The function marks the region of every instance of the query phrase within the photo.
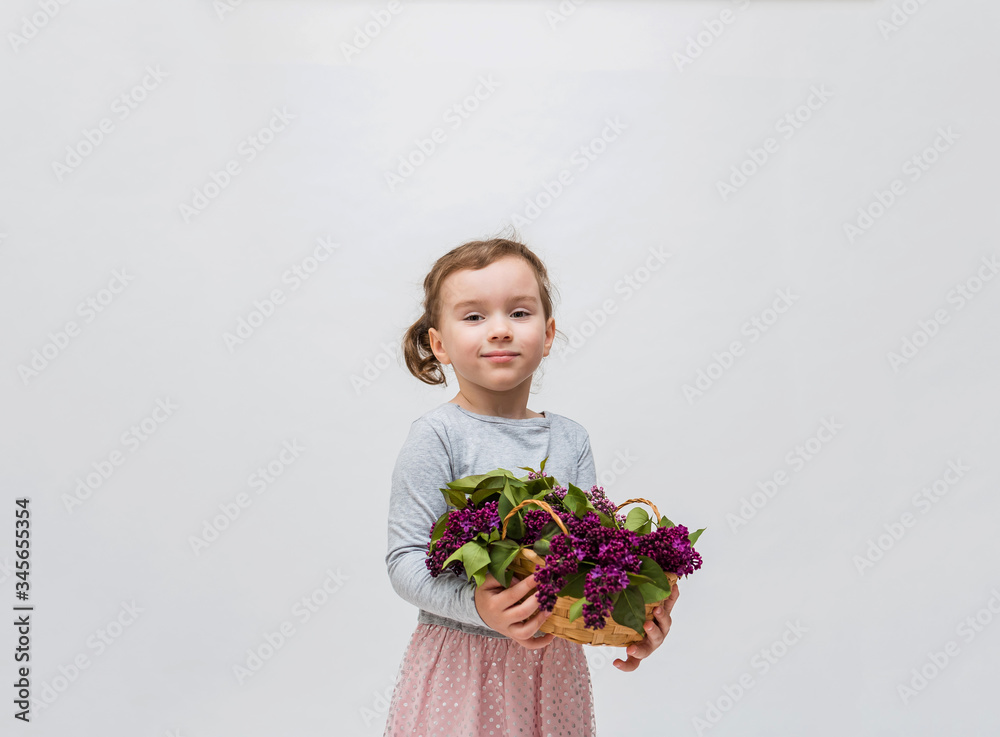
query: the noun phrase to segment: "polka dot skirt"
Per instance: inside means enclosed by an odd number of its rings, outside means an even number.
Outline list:
[[[592,737],[596,731],[590,675],[582,646],[556,637],[544,648],[529,651],[512,640],[470,634],[444,626],[419,623],[404,654],[389,709],[385,737],[471,737],[509,735],[519,737]]]

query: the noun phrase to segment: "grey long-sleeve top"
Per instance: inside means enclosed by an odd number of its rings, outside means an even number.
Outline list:
[[[520,467],[538,468],[543,458],[547,458],[545,472],[565,487],[570,483],[588,491],[597,481],[588,432],[579,423],[552,412],[543,412],[543,417],[514,419],[476,414],[447,401],[414,420],[395,463],[392,475],[388,520],[388,546],[386,562],[392,587],[402,598],[419,608],[418,623],[439,624],[473,634],[505,637],[486,625],[475,607],[473,582],[448,572],[432,578],[424,562],[432,526],[447,507],[441,489],[454,479],[504,468],[521,477],[527,474]]]

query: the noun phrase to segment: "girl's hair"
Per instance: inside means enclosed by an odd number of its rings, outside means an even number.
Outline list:
[[[486,240],[470,241],[454,248],[436,261],[424,280],[423,314],[407,330],[403,339],[402,346],[407,368],[415,377],[428,384],[447,384],[442,365],[434,355],[430,347],[429,328],[438,327],[443,305],[441,297],[442,284],[450,274],[463,269],[479,270],[504,257],[515,256],[522,258],[534,269],[546,322],[552,316],[553,306],[550,291],[556,291],[549,281],[545,265],[527,246],[517,240],[496,237]]]

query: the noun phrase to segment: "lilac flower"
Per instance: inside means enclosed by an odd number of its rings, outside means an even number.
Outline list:
[[[583,606],[583,615],[586,628],[595,629],[600,629],[604,627],[605,619],[611,612],[613,608],[612,596],[625,589],[628,584],[628,577],[625,571],[612,565],[604,566],[597,565],[585,576],[584,591],[586,602]]]
[[[464,544],[472,540],[480,533],[489,533],[500,526],[500,519],[497,511],[498,501],[485,502],[480,508],[467,507],[461,510],[451,510],[444,532],[432,551],[428,542],[428,556],[425,562],[432,578],[442,573],[441,564]],[[465,576],[464,567],[460,561],[453,561],[444,569],[452,572],[459,576]]]
[[[683,524],[668,528],[664,527],[658,528],[647,535],[639,536],[637,546],[638,552],[651,558],[666,572],[672,572],[679,576],[686,575],[701,567],[702,559],[699,553],[693,548],[688,540],[688,530]]]

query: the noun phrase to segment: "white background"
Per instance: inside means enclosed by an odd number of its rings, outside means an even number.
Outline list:
[[[633,674],[609,665],[622,650],[589,649],[601,735],[984,735],[997,733],[995,662],[1000,654],[997,429],[1000,281],[985,264],[998,257],[997,5],[989,0],[654,2],[441,2],[363,3],[247,1],[226,11],[209,0],[157,3],[11,1],[2,9],[0,262],[2,315],[0,572],[3,609],[14,607],[14,498],[31,497],[31,725],[14,724],[15,628],[0,628],[3,734],[127,736],[377,735],[417,611],[391,591],[383,561],[390,470],[412,420],[458,390],[424,385],[406,372],[397,346],[419,311],[422,279],[436,258],[461,242],[491,236],[510,223],[547,264],[556,285],[559,339],[536,379],[529,409],[566,414],[589,429],[600,480],[613,500],[642,495],[702,536],[703,569],[683,582],[668,641]],[[280,456],[285,442],[303,448],[259,494],[251,474]],[[445,138],[401,183],[386,180],[436,130]],[[250,161],[246,141],[272,122],[274,108],[292,117]],[[612,119],[625,127],[583,171],[577,163]],[[295,629],[256,671],[247,662],[285,622]],[[263,322],[251,313],[277,288],[284,299]],[[241,169],[221,190],[205,186],[233,160]],[[770,497],[754,491],[779,470],[789,481]],[[881,210],[876,196],[898,179],[906,190]],[[324,263],[308,261],[322,237],[338,245]],[[767,313],[780,289],[795,295],[784,314]],[[227,339],[243,319],[258,325],[241,344]],[[293,266],[317,268],[297,289],[286,274]],[[572,180],[554,200],[544,193],[565,169]],[[805,630],[791,646],[776,646],[790,622]],[[726,195],[719,189],[742,165],[750,175]],[[755,318],[775,321],[755,339],[745,325]],[[801,116],[789,138],[776,125],[788,114]],[[837,434],[808,442],[831,417]],[[305,622],[298,601],[323,601]],[[913,499],[938,481],[936,502]],[[722,356],[737,339],[743,355]],[[932,664],[952,641],[946,665]],[[810,460],[789,461],[800,445]]]

